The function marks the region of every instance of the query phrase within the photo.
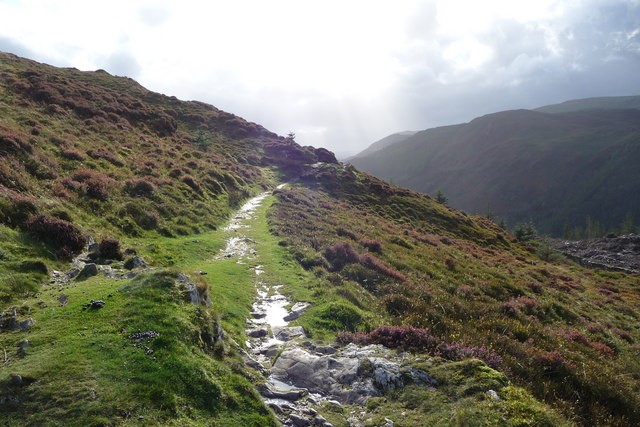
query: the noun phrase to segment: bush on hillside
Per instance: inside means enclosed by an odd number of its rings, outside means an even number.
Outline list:
[[[360,262],[360,256],[347,242],[342,242],[329,247],[324,252],[324,256],[331,265],[333,271],[339,271],[347,264]]]
[[[65,187],[85,195],[90,198],[103,201],[108,199],[111,191],[115,185],[115,181],[113,179],[98,171],[89,169],[79,169],[70,177],[63,180],[62,182]]]
[[[24,195],[18,193],[10,192],[0,198],[0,222],[13,226],[21,226],[30,216],[35,214],[38,210],[37,201],[33,197]]]
[[[106,259],[123,260],[124,257],[121,248],[120,242],[116,239],[102,239],[99,244],[99,253],[100,257]]]
[[[24,229],[35,238],[43,242],[56,248],[58,256],[65,258],[69,258],[72,254],[79,253],[86,246],[86,239],[80,230],[73,224],[58,218],[42,215],[36,215],[29,218],[24,225]]]
[[[156,186],[151,182],[145,179],[136,179],[127,181],[125,185],[125,190],[128,194],[132,196],[136,196],[147,197],[152,195],[156,190]]]

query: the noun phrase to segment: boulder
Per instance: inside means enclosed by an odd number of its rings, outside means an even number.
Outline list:
[[[275,329],[275,334],[274,334],[276,338],[282,341],[289,341],[296,337],[302,336],[306,336],[305,332],[303,327],[299,326],[295,326],[291,327],[283,327]]]
[[[268,333],[267,329],[263,328],[257,328],[259,329],[254,329],[247,332],[247,335],[252,338],[262,338],[268,335]]]
[[[148,265],[144,259],[138,256],[132,256],[134,257],[128,259],[124,264],[124,267],[130,270],[138,268],[146,268],[149,266]]]
[[[93,276],[95,276],[99,273],[98,266],[94,263],[89,263],[84,266],[80,272],[75,277],[76,280],[83,280]]]
[[[305,418],[294,413],[293,413],[289,415],[289,418],[293,425],[297,427],[307,427],[311,425],[311,421],[306,418]]]
[[[284,320],[288,322],[295,320],[300,317],[300,315],[311,305],[308,303],[302,302],[301,304],[300,302],[295,304],[292,308],[290,313],[284,317]]]

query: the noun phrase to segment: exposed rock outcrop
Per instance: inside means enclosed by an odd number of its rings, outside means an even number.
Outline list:
[[[558,240],[552,240],[554,248],[568,257],[577,261],[585,267],[621,271],[631,273],[640,273],[640,235],[634,234],[626,234],[628,235],[614,236],[602,238],[576,241]]]

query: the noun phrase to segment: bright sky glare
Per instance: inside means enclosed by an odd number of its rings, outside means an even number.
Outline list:
[[[226,1],[166,0],[57,1],[51,0],[0,0],[0,49],[58,66],[70,66],[85,70],[105,69],[113,74],[130,76],[152,90],[186,99],[201,100],[261,124],[281,135],[294,130],[300,143],[326,147],[342,154],[358,151],[392,132],[456,123],[499,110],[534,107],[565,100],[593,96],[640,94],[640,0],[403,0],[395,1],[357,0],[230,0]]]

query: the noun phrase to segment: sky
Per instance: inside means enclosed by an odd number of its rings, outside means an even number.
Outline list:
[[[131,77],[151,90],[187,100],[199,100],[258,123],[283,136],[293,131],[299,144],[327,147],[341,156],[353,154],[391,133],[465,122],[482,115],[504,110],[537,107],[567,100],[596,96],[640,95],[640,0],[227,0],[109,0],[0,0],[0,50],[54,65],[89,70],[103,69],[115,75]]]

